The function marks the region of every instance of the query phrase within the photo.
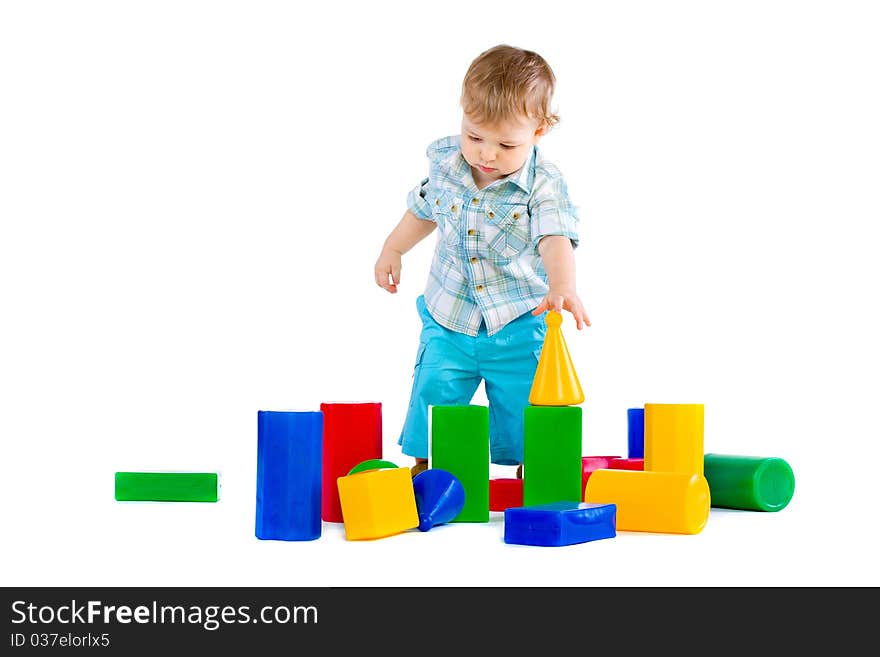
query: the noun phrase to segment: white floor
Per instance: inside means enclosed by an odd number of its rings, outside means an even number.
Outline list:
[[[696,2],[556,3],[549,12],[524,0],[497,3],[448,0],[441,11],[426,3],[156,1],[151,3],[88,2],[0,3],[0,551],[0,583],[7,586],[88,585],[478,585],[879,585],[878,501],[880,329],[878,231],[880,6],[867,2]],[[626,409],[648,402],[705,404],[705,452],[785,458],[798,483],[791,504],[779,513],[713,511],[705,530],[694,536],[632,534],[558,549],[505,545],[501,513],[485,524],[449,525],[361,543],[346,542],[341,525],[325,525],[321,539],[305,543],[261,542],[254,537],[257,410],[314,409],[323,401],[382,401],[385,458],[405,465],[395,441],[405,418],[421,325],[414,309],[433,258],[434,235],[405,254],[398,295],[378,288],[372,271],[385,237],[403,214],[407,194],[427,173],[426,144],[460,129],[459,86],[468,64],[483,49],[506,41],[544,54],[559,79],[555,107],[563,119],[539,144],[564,174],[578,212],[577,289],[594,325],[578,332],[566,312],[562,329],[584,391],[584,454],[626,454]],[[119,504],[112,497],[115,470],[191,470],[220,472],[223,489],[217,504]]]

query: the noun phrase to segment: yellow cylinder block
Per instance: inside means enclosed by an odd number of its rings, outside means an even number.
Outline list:
[[[592,472],[584,491],[584,502],[616,504],[616,530],[623,531],[686,534],[697,534],[705,527],[710,511],[710,492],[707,479],[702,474],[599,469]]]
[[[692,473],[704,474],[704,404],[665,404],[645,403],[644,408],[644,471]]]

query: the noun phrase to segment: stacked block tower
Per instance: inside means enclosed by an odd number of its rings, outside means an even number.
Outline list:
[[[584,401],[584,395],[561,329],[562,315],[550,310],[546,315],[547,331],[530,393],[529,404],[524,410],[523,506],[529,506],[563,501],[578,502],[582,501],[582,409],[578,405]]]
[[[546,546],[572,545],[616,536],[616,508],[614,504],[583,502],[582,409],[577,405],[584,401],[584,395],[561,330],[562,316],[551,310],[546,316],[547,331],[529,398],[530,404],[524,410],[523,504],[504,509],[504,543]]]

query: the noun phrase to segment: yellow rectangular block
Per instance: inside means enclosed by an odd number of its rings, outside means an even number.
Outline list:
[[[606,469],[597,469],[591,473],[584,491],[584,502],[616,504],[616,530],[623,531],[686,534],[698,534],[705,526],[709,516],[711,504],[708,481],[701,475],[695,473],[655,472]]]
[[[645,403],[644,408],[644,471],[692,473],[704,475],[704,404],[667,404]]]
[[[349,540],[374,539],[388,536],[419,526],[419,520],[410,468],[396,468],[364,471],[337,478],[337,483],[346,537]]]

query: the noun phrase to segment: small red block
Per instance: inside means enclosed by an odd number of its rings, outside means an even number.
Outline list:
[[[490,511],[503,511],[508,508],[515,507],[522,507],[524,503],[523,490],[523,480],[518,478],[496,478],[489,480],[489,507]]]

